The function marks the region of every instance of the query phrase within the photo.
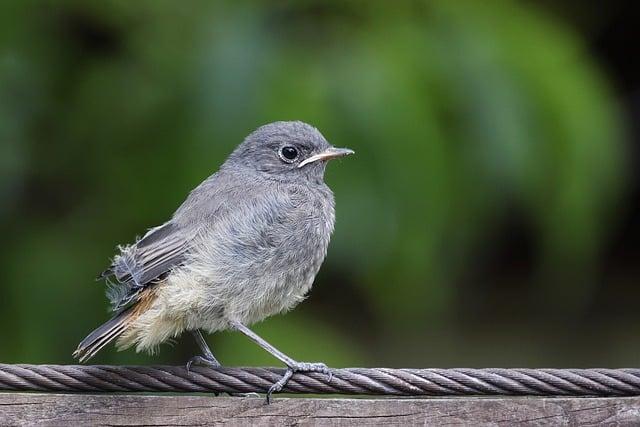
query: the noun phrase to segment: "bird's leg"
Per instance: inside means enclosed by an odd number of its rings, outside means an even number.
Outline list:
[[[325,373],[329,378],[330,382],[332,378],[332,374],[328,367],[322,363],[308,363],[298,362],[294,360],[274,347],[240,322],[235,321],[231,321],[231,326],[241,332],[276,358],[286,364],[288,368],[283,377],[269,388],[267,395],[267,403],[269,403],[271,395],[281,391],[291,378],[295,372],[318,372]]]
[[[211,350],[208,346],[200,330],[196,329],[191,331],[194,338],[196,342],[200,348],[202,355],[197,355],[191,358],[188,362],[186,366],[188,372],[193,364],[204,366],[212,367],[214,368],[221,367],[221,365],[218,361],[213,354]]]
[[[213,354],[206,342],[200,330],[198,329],[191,332],[202,352],[202,356],[196,355],[189,360],[186,367],[188,372],[193,364],[215,368],[221,367],[222,366]],[[226,393],[231,396],[238,397],[259,397],[258,393]],[[219,393],[213,393],[218,397]]]

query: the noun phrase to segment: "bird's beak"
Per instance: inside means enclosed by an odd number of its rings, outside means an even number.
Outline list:
[[[331,147],[320,153],[312,156],[306,159],[299,164],[297,168],[301,168],[306,165],[317,161],[324,160],[328,160],[332,159],[347,156],[355,153],[353,150],[346,148],[339,148]]]

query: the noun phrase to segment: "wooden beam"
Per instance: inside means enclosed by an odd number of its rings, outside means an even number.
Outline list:
[[[408,399],[392,398],[361,399],[311,398],[290,398],[276,397],[271,405],[265,405],[264,399],[252,398],[181,395],[113,395],[0,393],[0,425],[107,425],[130,426],[138,425],[163,426],[189,426],[227,423],[246,425],[323,425],[342,426],[387,424],[396,425],[497,425],[529,424],[540,425],[640,425],[640,397],[614,398],[477,398],[473,397]]]

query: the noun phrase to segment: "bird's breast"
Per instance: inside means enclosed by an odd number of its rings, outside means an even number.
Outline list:
[[[207,304],[220,306],[226,316],[250,324],[282,311],[290,309],[305,298],[326,255],[330,238],[334,225],[334,208],[333,195],[327,190],[305,192],[298,188],[290,192],[279,191],[277,195],[250,202],[249,206],[234,212],[212,225],[193,260],[207,287]]]

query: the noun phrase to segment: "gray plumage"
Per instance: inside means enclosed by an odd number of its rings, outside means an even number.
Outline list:
[[[242,328],[293,307],[305,298],[325,257],[334,225],[334,196],[323,180],[327,160],[351,154],[350,150],[333,148],[316,128],[301,122],[276,122],[261,127],[251,134],[231,154],[219,170],[194,189],[168,222],[151,230],[133,245],[120,247],[111,267],[100,276],[109,281],[108,295],[116,316],[85,338],[74,354],[84,362],[115,337],[119,348],[136,346],[137,350],[153,351],[159,344],[186,331],[238,329],[264,346]]]

